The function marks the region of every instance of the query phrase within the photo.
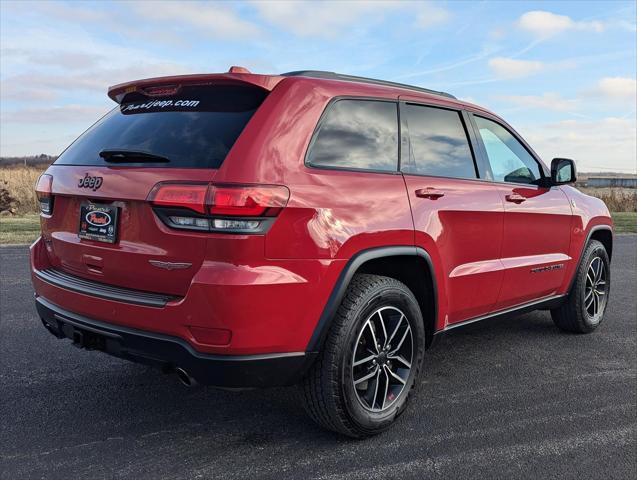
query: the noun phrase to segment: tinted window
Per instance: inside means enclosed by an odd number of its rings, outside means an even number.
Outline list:
[[[308,155],[308,162],[316,166],[397,171],[398,142],[397,104],[392,102],[361,100],[338,100],[329,107],[321,123]]]
[[[541,176],[539,165],[522,144],[507,130],[495,122],[476,116],[475,120],[484,143],[494,180],[500,182],[523,183],[532,184],[537,183]]]
[[[265,91],[251,88],[228,86],[218,86],[213,88],[183,88],[174,95],[166,97],[146,97],[139,94],[129,94],[123,100],[120,106],[109,113],[74,142],[57,160],[55,164],[90,165],[103,165],[108,163],[98,154],[105,150],[142,152],[167,158],[170,162],[160,163],[162,167],[185,167],[218,168],[221,164],[243,129],[265,97]]]
[[[407,119],[410,141],[409,162],[403,166],[403,170],[410,173],[438,176],[466,178],[476,178],[476,174],[473,157],[465,130],[458,112],[443,109],[407,104],[404,109]]]

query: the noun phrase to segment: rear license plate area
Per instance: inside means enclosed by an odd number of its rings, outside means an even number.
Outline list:
[[[83,202],[80,207],[79,229],[78,234],[80,238],[109,243],[114,243],[117,241],[118,229],[118,207],[107,205],[94,204],[90,202]]]

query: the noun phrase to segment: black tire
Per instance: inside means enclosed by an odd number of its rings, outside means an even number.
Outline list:
[[[357,274],[353,278],[332,323],[320,354],[300,386],[301,393],[306,411],[312,419],[324,428],[355,438],[371,436],[386,430],[405,409],[422,365],[425,347],[425,335],[424,324],[419,306],[412,292],[402,283],[392,278],[366,274]],[[371,362],[356,366],[363,361],[355,360],[358,351],[365,351],[374,356],[381,348],[370,351],[369,338],[376,338],[372,332],[378,332],[378,344],[387,344],[387,354],[382,358],[379,353]],[[398,363],[396,355],[403,359],[410,356],[410,369],[403,368],[402,361]],[[364,371],[377,372],[375,377],[362,383],[360,378],[367,376]],[[392,368],[403,377],[400,382],[390,377]],[[362,399],[362,389],[365,385],[369,394],[368,400]],[[395,335],[390,336],[385,325],[390,325]],[[384,331],[374,330],[380,323]],[[408,350],[390,352],[391,348]],[[412,341],[408,344],[404,338],[408,338]],[[394,340],[401,335],[402,341]],[[379,389],[381,397],[376,397]]]
[[[610,270],[610,263],[608,255],[603,244],[596,240],[591,240],[586,247],[576,273],[573,285],[565,301],[560,307],[551,310],[551,316],[556,326],[564,331],[578,333],[589,333],[595,330],[602,321],[607,306],[611,283]],[[604,273],[604,284],[598,287],[602,294],[598,295],[596,290],[591,292],[590,269],[595,265],[600,265]],[[588,295],[592,295],[594,303],[599,297],[599,307],[595,314],[595,306],[590,304],[592,298]]]

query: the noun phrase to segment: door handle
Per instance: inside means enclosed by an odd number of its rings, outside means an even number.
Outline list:
[[[506,200],[506,201],[514,203],[519,204],[525,201],[526,199],[527,198],[517,193],[512,193],[505,196]]]
[[[437,199],[444,196],[446,194],[442,191],[431,187],[426,188],[418,189],[414,192],[416,196],[422,198]]]

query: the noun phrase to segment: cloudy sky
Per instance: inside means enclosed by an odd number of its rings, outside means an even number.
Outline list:
[[[461,1],[439,2],[292,2],[278,1],[183,3],[140,1],[114,2],[1,2],[0,106],[1,110],[0,155],[56,154],[114,104],[106,97],[107,86],[127,80],[170,74],[226,71],[230,65],[240,65],[262,74],[304,69],[317,69],[386,79],[443,90],[491,109],[506,118],[548,162],[554,156],[575,157],[581,170],[612,170],[636,173],[636,93],[637,43],[635,2],[522,2]]]

